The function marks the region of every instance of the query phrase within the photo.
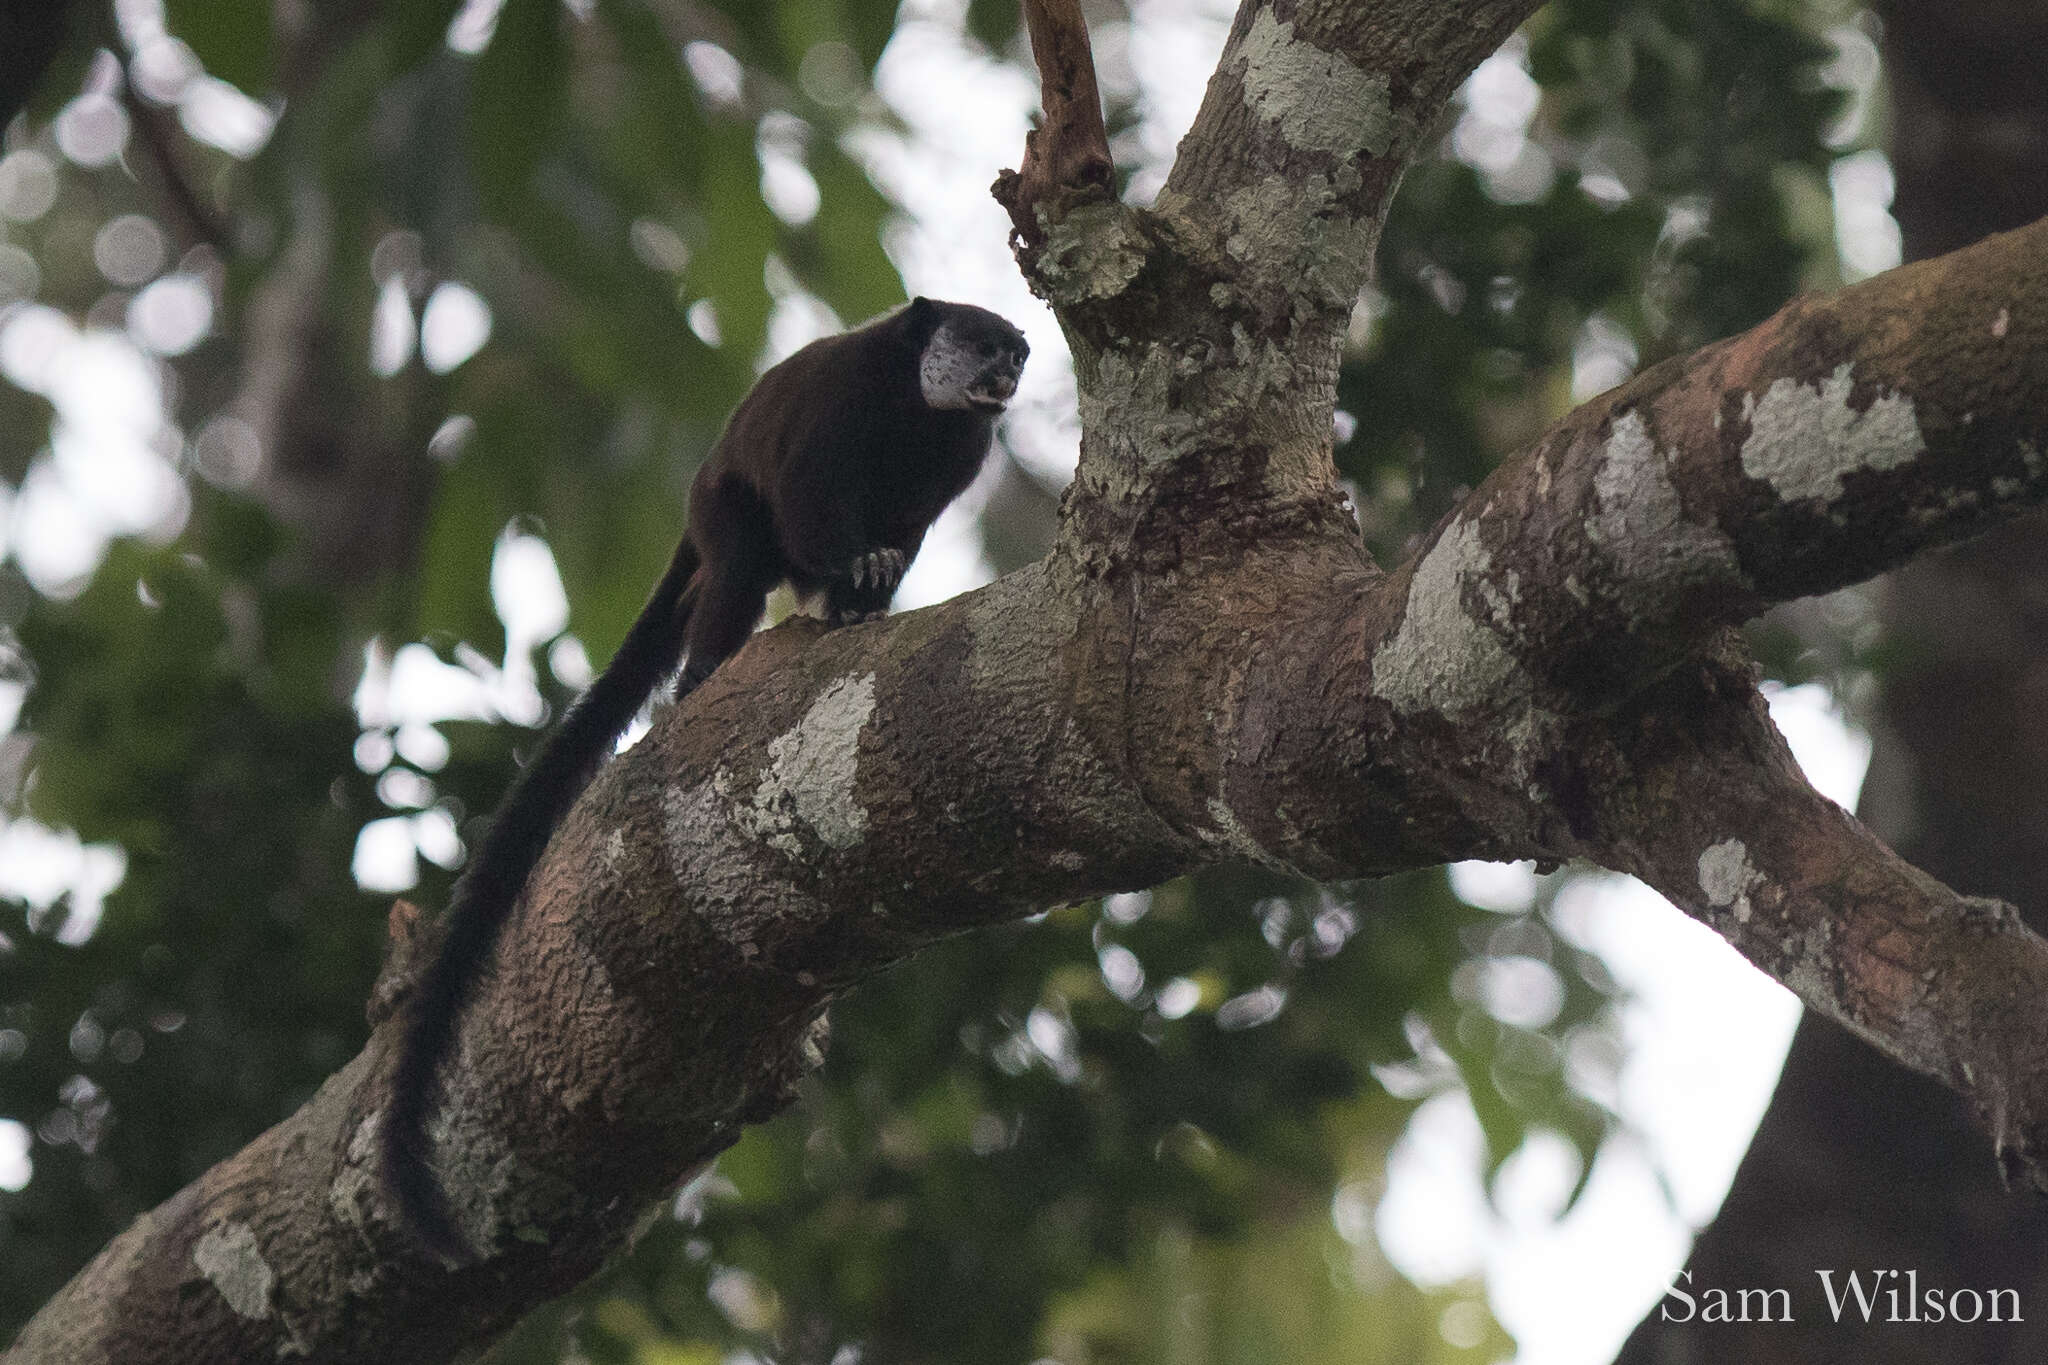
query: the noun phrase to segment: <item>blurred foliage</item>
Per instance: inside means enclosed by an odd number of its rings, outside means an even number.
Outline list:
[[[871,76],[898,22],[895,1],[505,0],[504,5],[226,6],[168,0],[165,39],[142,2],[81,28],[0,146],[0,342],[35,302],[91,335],[132,335],[163,393],[168,425],[150,438],[181,479],[183,499],[73,582],[30,577],[19,524],[0,572],[0,689],[28,681],[22,718],[0,741],[4,813],[123,850],[127,872],[95,926],[73,896],[0,902],[0,1115],[32,1132],[33,1180],[0,1201],[0,1332],[9,1332],[115,1231],[296,1106],[360,1045],[387,901],[355,887],[350,854],[365,823],[426,809],[463,824],[491,806],[529,729],[455,720],[427,732],[354,702],[364,665],[410,640],[485,681],[505,643],[487,572],[508,524],[546,534],[591,657],[606,657],[672,548],[688,478],[754,370],[780,309],[821,306],[853,322],[903,296],[883,243],[894,214],[849,135],[896,125]],[[532,1317],[494,1357],[512,1361],[1457,1362],[1498,1360],[1509,1347],[1474,1285],[1419,1287],[1401,1279],[1373,1235],[1387,1154],[1424,1097],[1463,1090],[1485,1134],[1489,1175],[1533,1134],[1561,1134],[1585,1170],[1614,1123],[1567,1060],[1613,1030],[1607,977],[1553,930],[1544,907],[1502,916],[1458,903],[1440,873],[1329,888],[1226,869],[940,946],[839,1005],[828,1064],[791,1113],[750,1133],[612,1273]],[[1507,104],[1471,102],[1403,185],[1340,391],[1354,428],[1339,448],[1375,552],[1388,559],[1591,381],[1744,326],[1832,270],[1825,185],[1843,99],[1818,77],[1841,6],[1765,0],[1557,0],[1498,62]],[[50,435],[65,403],[0,349],[0,521],[65,472]],[[404,341],[455,281],[488,303],[491,338],[475,355],[431,370],[411,351],[370,364],[380,314]],[[143,296],[174,277],[203,287],[213,318],[196,342],[152,340]],[[1015,0],[936,7],[973,45],[1019,55]],[[149,219],[162,259],[139,273],[106,243],[128,215]],[[1504,1011],[1488,974],[1507,966],[1555,997]],[[1119,66],[1104,78],[1112,125],[1131,129],[1145,111]],[[241,147],[207,121],[224,107],[277,126]],[[440,905],[451,873],[429,861],[412,896]],[[280,443],[255,465],[237,458],[252,430]],[[87,134],[106,124],[126,139],[102,157]],[[571,689],[543,668],[542,696],[559,707]]]
[[[1405,177],[1384,235],[1363,353],[1344,369],[1339,405],[1360,418],[1356,434],[1339,448],[1339,466],[1366,493],[1368,539],[1383,559],[1398,559],[1406,538],[1430,527],[1509,450],[1538,433],[1572,404],[1575,365],[1606,350],[1636,369],[1755,324],[1802,288],[1835,284],[1826,170],[1841,150],[1826,139],[1849,101],[1818,78],[1833,49],[1816,34],[1840,6],[1688,1],[1557,0],[1535,16],[1511,53],[1543,93],[1520,134],[1467,117],[1449,141],[1472,153],[1421,163]]]

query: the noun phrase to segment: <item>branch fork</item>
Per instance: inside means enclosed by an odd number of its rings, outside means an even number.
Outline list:
[[[2048,1142],[2048,948],[2003,907],[1961,897],[1903,861],[1799,778],[1731,630],[1769,604],[1863,578],[2048,498],[2048,222],[1814,301],[1594,400],[1498,470],[1406,563],[1385,574],[1367,558],[1331,469],[1331,421],[1344,326],[1400,169],[1464,77],[1534,8],[1534,0],[1247,1],[1158,206],[1119,205],[1077,0],[1026,0],[1047,114],[1017,173],[999,184],[1033,285],[1052,300],[1075,351],[1084,439],[1056,552],[976,592],[862,629],[765,631],[604,771],[558,830],[463,1024],[438,1123],[488,1259],[458,1269],[436,1264],[391,1224],[374,1168],[394,1020],[305,1107],[126,1232],[48,1306],[15,1348],[27,1358],[158,1360],[173,1339],[194,1359],[444,1359],[599,1268],[654,1203],[787,1095],[816,1057],[816,1022],[832,996],[941,937],[1236,858],[1339,879],[1470,858],[1586,858],[1641,877],[1723,934],[1808,1002],[1977,1103],[2008,1166],[2039,1186]],[[403,988],[415,916],[398,909],[388,999]]]

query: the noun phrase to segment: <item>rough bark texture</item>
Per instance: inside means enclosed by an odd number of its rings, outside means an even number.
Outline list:
[[[833,996],[936,938],[1230,858],[1347,877],[1474,857],[1583,857],[1647,876],[1832,1017],[1969,1097],[2017,1169],[2048,1149],[2048,949],[2002,906],[1949,892],[1803,785],[1766,717],[1730,624],[1773,602],[1882,570],[2048,494],[2048,222],[1825,300],[1803,300],[1750,333],[1654,371],[1574,415],[1503,468],[1391,575],[1369,562],[1329,461],[1338,350],[1398,172],[1461,78],[1533,8],[1533,0],[1382,0],[1370,6],[1247,0],[1167,187],[1151,210],[1109,203],[1074,182],[1025,190],[1029,276],[1061,316],[1076,358],[1084,438],[1056,549],[1046,560],[942,606],[827,635],[796,624],[760,636],[597,781],[554,839],[462,1027],[431,1138],[478,1263],[435,1263],[394,1226],[372,1167],[396,1020],[306,1108],[125,1233],[30,1325],[15,1358],[75,1361],[442,1360],[595,1269],[643,1215],[749,1123],[784,1105]],[[381,1001],[402,998],[412,941],[404,915]]]
[[[1667,1324],[1653,1310],[1620,1356],[1625,1365],[1835,1365],[2032,1364],[2048,1356],[2048,1209],[2007,1192],[1967,1107],[1954,1092],[1902,1069],[1828,1021],[1808,1017],[1798,1031],[1775,1096],[1719,1215],[1692,1251],[1690,1289],[1787,1286],[1806,1307],[1820,1308],[1817,1268],[1914,1271],[1925,1288],[2015,1289],[2031,1323],[1845,1323],[1811,1310],[1796,1324]],[[1885,582],[1882,611],[1896,661],[1886,675],[1863,806],[1874,826],[1906,857],[1965,891],[2011,900],[2038,929],[2048,922],[2048,544],[2048,522],[2032,514],[1966,546],[1924,559]],[[2033,56],[2048,39],[2048,16],[2039,5],[1969,0],[1963,3],[1888,8],[1886,56],[1894,103],[1895,206],[1909,257],[1931,256],[2048,213],[2048,87]]]

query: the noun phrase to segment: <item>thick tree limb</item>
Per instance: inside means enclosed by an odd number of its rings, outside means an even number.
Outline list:
[[[595,782],[550,846],[462,1028],[433,1133],[446,1185],[483,1260],[456,1270],[432,1263],[393,1225],[371,1166],[395,1028],[390,1022],[308,1107],[132,1228],[37,1318],[20,1349],[82,1360],[244,1359],[298,1350],[328,1360],[439,1360],[597,1268],[642,1215],[752,1122],[786,1104],[832,996],[939,937],[1229,858],[1350,877],[1468,857],[1581,856],[1644,875],[1724,931],[1770,971],[1889,1051],[1971,1093],[2016,1161],[2046,1151],[2041,1056],[2048,952],[2001,910],[1957,897],[1904,864],[1801,784],[1760,712],[1747,664],[1717,626],[1780,596],[1885,566],[2048,492],[2025,453],[2048,409],[2039,229],[1781,316],[1596,402],[1501,471],[1393,575],[1369,562],[1330,469],[1331,416],[1339,341],[1401,159],[1462,76],[1529,6],[1499,0],[1273,7],[1251,0],[1157,208],[1039,200],[1045,242],[1026,261],[1074,342],[1085,439],[1058,546],[1046,561],[942,606],[828,635],[798,624],[763,634]]]
[[[1371,262],[1342,254],[1336,263],[1305,248],[1379,217],[1418,140],[1469,73],[1539,6],[1536,0],[1470,0],[1439,5],[1318,0],[1289,4],[1247,0],[1240,9],[1194,125],[1182,143],[1159,206],[1163,214],[1224,213],[1223,238],[1250,232],[1235,256],[1275,279],[1295,265],[1287,251],[1251,250],[1287,241],[1305,258],[1297,262],[1337,282],[1332,270],[1356,270],[1357,284],[1339,300],[1347,314]]]
[[[2048,497],[2048,222],[2044,221],[1826,297],[1801,299],[1747,333],[1670,362],[1587,404],[1503,467],[1436,532],[1412,567],[1418,592],[1447,592],[1476,604],[1494,650],[1470,661],[1481,673],[1461,678],[1433,660],[1407,690],[1417,703],[1475,689],[1494,703],[1553,684],[1593,702],[1628,692],[1774,603],[1855,583]]]
[[[1162,496],[1193,502],[1204,490],[1243,509],[1330,503],[1334,483],[1329,451],[1336,376],[1346,322],[1369,273],[1388,196],[1421,136],[1468,73],[1535,7],[1534,0],[1279,4],[1246,0],[1165,188],[1151,209],[1085,204],[1041,216],[1046,241],[1020,257],[1035,290],[1052,302],[1067,332],[1079,377],[1084,437],[1065,544],[1078,555],[1105,564],[1131,553],[1149,509]]]
[[[1654,369],[1578,410],[1464,504],[1446,535],[1474,537],[1520,576],[1513,617],[1544,637],[1579,636],[1613,667],[1634,668],[1643,655],[1696,649],[1719,628],[1747,620],[1773,604],[1855,583],[2048,497],[2048,275],[2048,219],[1833,294],[1799,300],[1751,331]],[[1567,647],[1555,661],[1561,669],[1599,669],[1603,661]]]
[[[1903,1071],[1854,1036],[1816,1017],[1801,1021],[1773,1098],[1720,1210],[1687,1259],[1695,1284],[1786,1285],[1808,1281],[1817,1266],[1912,1266],[1923,1285],[2013,1285],[2034,1304],[2048,1287],[2048,1200],[2006,1198],[1966,1104],[1937,1084]],[[2038,586],[2048,579],[2048,521],[2036,511],[1965,547],[1918,559],[1875,589],[1889,659],[1870,720],[1874,747],[1858,813],[1905,857],[1964,891],[2010,899],[2038,929],[2048,924],[2048,733],[2037,680],[2048,676],[2048,633],[2041,629]],[[1897,0],[1881,4],[1890,152],[1898,183],[1893,205],[1909,260],[1953,250],[2048,214],[2048,93],[2033,55],[2048,43],[2048,8],[2004,0],[1958,0],[1935,7]],[[1814,1313],[1796,1324],[1671,1323],[1651,1309],[1619,1355],[1624,1365],[1649,1365],[1687,1356],[1768,1365],[1809,1365],[1832,1358],[1867,1365],[1917,1365],[1929,1352],[1979,1365],[2031,1365],[2048,1357],[2048,1322],[1944,1324],[1935,1342],[1882,1320],[1851,1326]]]
[[[2010,1178],[2038,1177],[2048,1125],[2048,1036],[2041,1003],[2048,998],[2048,943],[2026,928],[2010,904],[1958,894],[1900,858],[1858,821],[1808,786],[1747,679],[1704,670],[1678,677],[1614,730],[1634,780],[1616,787],[1601,804],[1603,862],[1636,874],[1717,932],[1806,1001],[1905,1064],[1944,1082],[1974,1102]]]

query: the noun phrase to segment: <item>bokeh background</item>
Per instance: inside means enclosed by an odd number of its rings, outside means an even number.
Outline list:
[[[79,0],[59,54],[0,147],[0,1340],[123,1225],[295,1107],[358,1048],[393,894],[436,908],[519,757],[615,645],[674,546],[690,476],[755,373],[808,340],[922,292],[997,307],[1027,328],[1034,358],[991,465],[927,543],[898,609],[954,594],[1044,553],[1076,449],[1072,380],[1056,327],[1016,276],[987,182],[1019,157],[1037,91],[1014,0],[420,0],[402,5]],[[1639,886],[1589,869],[1470,866],[1370,883],[1321,887],[1225,869],[942,945],[837,1007],[828,1064],[790,1113],[749,1133],[616,1268],[524,1325],[492,1358],[507,1362],[1529,1362],[1604,1362],[1670,1279],[1725,1190],[1792,1034],[1791,999]],[[1556,0],[1473,76],[1402,186],[1342,374],[1336,452],[1373,551],[1389,563],[1520,441],[1637,369],[1758,321],[1791,296],[1896,265],[1882,18],[1847,0]],[[1221,0],[1089,0],[1121,192],[1142,204],[1160,187],[1231,18]],[[1777,713],[1818,783],[1853,803],[1886,642],[1866,594],[1844,593],[1758,628]]]

